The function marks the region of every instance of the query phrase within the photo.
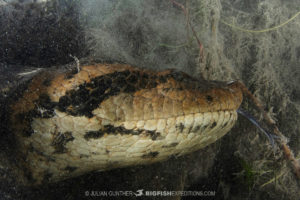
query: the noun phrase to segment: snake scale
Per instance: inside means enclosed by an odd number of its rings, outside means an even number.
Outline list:
[[[9,106],[11,110],[10,119],[11,129],[17,141],[16,149],[18,160],[18,166],[30,184],[41,184],[47,182],[55,182],[93,171],[100,171],[135,165],[148,164],[164,160],[172,156],[180,156],[200,149],[216,141],[230,130],[237,119],[237,110],[242,101],[242,91],[233,83],[229,84],[221,82],[196,79],[182,72],[173,70],[157,71],[142,69],[123,64],[95,64],[81,67],[79,72],[64,72],[57,70],[46,70],[36,75],[26,83],[19,96],[12,101]]]

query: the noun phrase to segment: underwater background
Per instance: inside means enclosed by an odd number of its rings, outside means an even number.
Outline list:
[[[186,7],[187,14],[172,1],[166,0],[39,0],[0,0],[0,102],[1,106],[0,179],[0,199],[106,199],[102,197],[86,196],[86,191],[137,191],[142,189],[146,191],[215,191],[214,196],[188,196],[181,199],[286,199],[297,200],[300,195],[299,183],[281,152],[274,150],[266,137],[262,134],[247,120],[240,116],[235,126],[226,136],[209,146],[192,154],[147,166],[140,166],[103,172],[97,172],[61,182],[36,188],[24,188],[15,184],[15,178],[10,175],[12,166],[6,161],[9,154],[10,144],[5,121],[5,100],[20,83],[26,81],[16,75],[34,69],[55,66],[62,66],[75,61],[70,55],[75,56],[83,62],[95,61],[102,62],[119,62],[141,67],[159,70],[173,68],[183,71],[195,77],[203,77],[207,79],[225,81],[240,80],[263,102],[267,112],[276,122],[281,130],[289,140],[289,145],[299,160],[300,152],[300,36],[300,0],[204,0],[176,0]],[[190,26],[192,26],[203,46],[203,52],[199,55],[199,46]],[[179,196],[152,196],[148,199],[179,199]],[[140,197],[132,196],[112,196],[113,199],[136,199]],[[253,112],[250,102],[244,101],[243,107]]]

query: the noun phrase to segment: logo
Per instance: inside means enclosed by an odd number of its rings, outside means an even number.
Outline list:
[[[144,195],[143,190],[144,189],[140,189],[135,192],[137,193],[133,193],[136,195],[134,196],[140,196]]]

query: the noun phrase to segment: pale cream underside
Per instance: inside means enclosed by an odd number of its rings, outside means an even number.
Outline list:
[[[52,177],[50,181],[57,181],[82,174],[92,171],[99,171],[126,166],[151,163],[167,159],[170,155],[175,155],[179,156],[202,148],[214,142],[228,132],[232,127],[237,119],[237,115],[236,111],[223,111],[208,113],[199,113],[163,119],[117,122],[101,119],[96,117],[92,118],[71,116],[56,110],[56,114],[53,118],[47,119],[35,118],[32,123],[34,134],[28,138],[22,138],[22,142],[27,148],[31,145],[40,152],[43,152],[43,156],[39,155],[34,151],[28,152],[27,161],[34,179],[40,182],[46,173],[51,173]],[[96,139],[91,138],[87,141],[84,137],[87,131],[97,131],[103,126],[108,124],[118,126],[122,125],[129,129],[142,129],[160,132],[161,135],[154,140],[150,137],[142,134],[138,135],[122,134],[104,134],[104,136]],[[51,145],[55,132],[65,133],[70,131],[75,139],[66,143],[67,153],[55,153],[55,148]],[[151,152],[158,152],[157,156],[153,158],[146,158],[142,156]],[[68,166],[78,168],[71,173],[64,169]],[[47,161],[44,156],[50,156],[55,159],[55,162]],[[182,123],[185,126],[181,134],[178,128]],[[211,126],[215,121],[217,124],[212,130]],[[175,143],[179,144],[175,146],[171,146]],[[226,123],[226,127],[221,127]],[[190,134],[187,130],[191,130]]]

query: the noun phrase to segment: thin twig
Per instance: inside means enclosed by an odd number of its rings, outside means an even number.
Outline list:
[[[35,74],[41,70],[43,68],[38,68],[34,69],[31,71],[20,73],[16,74],[21,77]]]
[[[281,132],[277,126],[274,120],[271,119],[260,102],[248,89],[244,84],[239,81],[235,81],[235,82],[231,84],[235,84],[236,87],[240,88],[244,95],[248,97],[252,101],[259,111],[259,112],[263,113],[264,120],[266,121],[268,125],[272,127],[273,131],[273,133],[277,135],[280,139],[279,143],[282,150],[283,151],[286,158],[291,164],[294,170],[294,172],[298,179],[300,179],[300,165],[296,158],[295,158],[294,154],[287,144],[287,140],[286,138]]]
[[[179,3],[174,0],[170,0],[172,3],[182,9],[184,14],[187,19],[188,24],[192,31],[194,36],[196,39],[199,47],[199,51],[200,61],[202,64],[204,57],[203,44],[201,42],[194,28],[191,24],[189,17],[188,12],[184,5],[183,5]]]
[[[77,71],[79,74],[80,70],[80,62],[78,58],[77,57],[70,54],[69,56],[74,59],[76,63]]]

